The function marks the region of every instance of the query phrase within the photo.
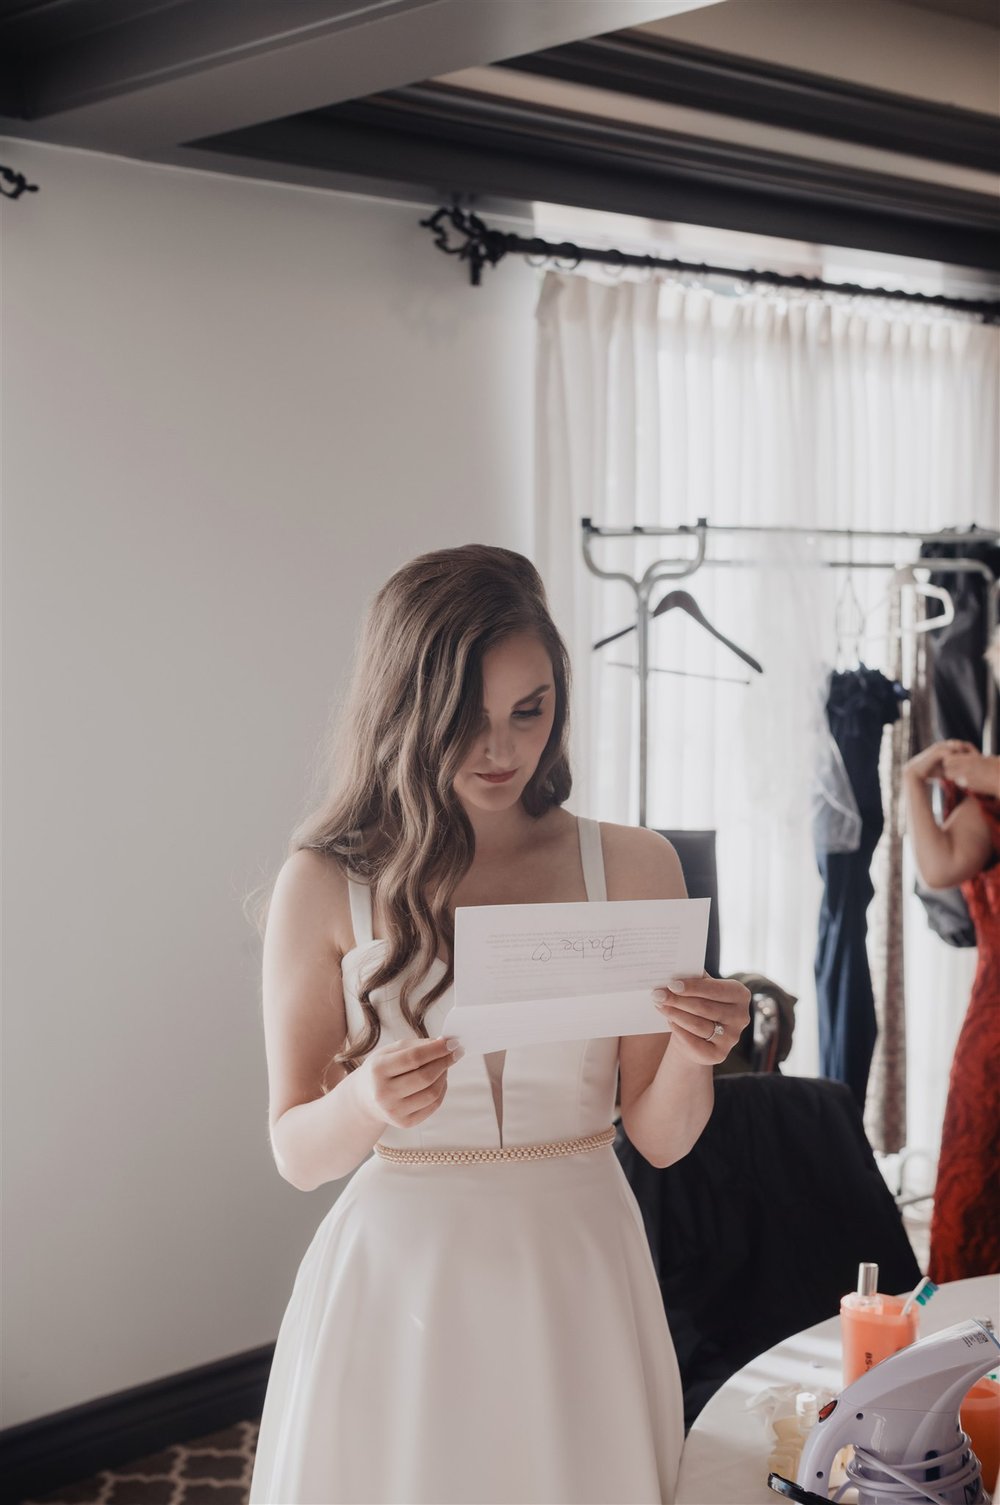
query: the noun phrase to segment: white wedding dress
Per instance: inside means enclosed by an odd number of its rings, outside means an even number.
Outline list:
[[[279,1331],[265,1398],[249,1499],[252,1505],[653,1505],[672,1501],[683,1436],[681,1381],[640,1211],[612,1145],[557,1156],[481,1163],[391,1163],[374,1154],[355,1171],[323,1219],[302,1259]],[[402,1147],[480,1147],[552,1141],[594,1134],[613,1123],[619,1039],[600,1038],[465,1055],[450,1069],[448,1090],[439,1109],[410,1131],[388,1126],[380,1143]],[[362,1026],[358,974],[384,943],[372,937],[369,888],[351,880],[351,903],[356,945],[342,960],[347,1023],[353,1033]],[[580,845],[589,901],[606,898],[599,825],[580,819]],[[374,992],[386,1043],[412,1035],[399,1012],[397,983]],[[452,1003],[451,988],[430,1008],[425,1023],[433,1038]]]

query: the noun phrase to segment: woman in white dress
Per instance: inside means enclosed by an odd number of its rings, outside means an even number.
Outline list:
[[[277,1338],[259,1432],[250,1505],[659,1505],[671,1501],[683,1436],[681,1382],[640,1211],[611,1145],[618,1070],[624,1129],[653,1165],[666,1166],[689,1152],[713,1108],[712,1067],[732,1049],[748,1019],[749,991],[736,981],[668,978],[649,1004],[669,1018],[673,1033],[569,1041],[463,1056],[438,1029],[452,1004],[454,908],[466,905],[685,897],[675,849],[656,832],[577,819],[563,807],[571,786],[565,747],[570,669],[536,570],[521,554],[475,544],[426,554],[394,573],[369,610],[326,802],[297,832],[271,894],[264,942],[263,997],[271,1144],[280,1175],[304,1191],[349,1177],[304,1253]]]

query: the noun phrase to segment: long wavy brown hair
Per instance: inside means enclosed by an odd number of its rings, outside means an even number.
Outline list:
[[[422,554],[395,572],[377,593],[368,610],[358,642],[352,681],[327,751],[327,795],[293,833],[288,854],[305,847],[331,854],[350,872],[367,881],[385,923],[384,951],[359,992],[367,1029],[333,1058],[350,1072],[377,1043],[382,1029],[370,993],[405,973],[423,977],[441,952],[448,961],[432,988],[412,1007],[413,976],[404,976],[399,995],[402,1015],[420,1036],[428,1038],[423,1016],[454,980],[454,927],[448,910],[457,887],[472,863],[476,845],[472,826],[452,784],[481,726],[483,709],[482,660],[486,651],[514,632],[533,631],[548,651],[553,670],[554,720],[548,741],[521,798],[525,810],[536,818],[567,800],[572,785],[567,752],[570,667],[567,650],[550,616],[542,579],[528,558],[504,548],[473,544]]]

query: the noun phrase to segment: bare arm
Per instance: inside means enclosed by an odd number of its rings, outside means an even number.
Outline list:
[[[348,1073],[331,1058],[344,1047],[347,1031],[341,969],[342,951],[334,932],[352,940],[346,875],[319,854],[305,849],[290,856],[279,873],[272,897],[264,942],[263,975],[264,1026],[270,1090],[269,1123],[272,1152],[280,1175],[305,1192],[348,1175],[369,1156],[388,1124],[410,1129],[436,1111],[446,1094],[448,1069],[461,1052],[450,1051],[442,1038],[380,1042],[355,1071]],[[333,1086],[324,1093],[324,1076]]]
[[[904,785],[907,803],[909,834],[912,842],[916,864],[923,882],[931,889],[947,889],[971,878],[985,866],[993,850],[989,828],[976,800],[967,796],[940,826],[935,819],[927,780],[940,774],[951,743],[935,743],[909,762],[904,768]]]
[[[670,1049],[671,1036],[624,1036],[622,1046],[651,1038],[659,1042],[665,1038],[667,1044],[659,1050],[659,1060],[644,1088],[637,1093],[632,1090],[626,1117],[624,1074],[622,1089],[622,1121],[629,1138],[651,1165],[662,1169],[683,1158],[694,1146],[706,1125],[714,1107],[714,1081],[712,1063],[697,1063]],[[628,1053],[634,1062],[637,1053],[633,1048]]]
[[[385,1122],[368,1116],[359,1099],[359,1071],[347,1075],[325,1096],[289,1107],[271,1131],[271,1143],[276,1165],[283,1177],[300,1190],[310,1191],[325,1183],[345,1178],[366,1159],[386,1127]]]
[[[341,955],[332,934],[333,919],[346,902],[346,879],[341,880],[345,893],[338,895],[336,877],[325,857],[306,849],[289,856],[277,878],[269,910],[263,950],[263,1012],[269,1083],[269,1128],[272,1151],[279,1173],[298,1189],[307,1190],[348,1175],[367,1157],[386,1126],[366,1108],[359,1092],[359,1071],[348,1073],[331,1059],[346,1041],[346,1018],[340,970]],[[324,1074],[333,1087],[324,1094]]]
[[[749,992],[741,983],[706,979],[700,984],[713,1000],[695,995],[696,982],[688,994],[673,996],[669,1016],[673,1033],[622,1037],[620,1044],[621,1102],[622,1123],[632,1143],[654,1167],[663,1168],[685,1157],[700,1136],[714,1107],[713,1065],[727,1056],[748,1021]],[[608,827],[605,839],[609,898],[687,898],[687,891],[678,856],[670,842],[655,832],[639,828]],[[726,1035],[713,1039],[706,1038],[716,1020],[725,1022]],[[656,1005],[650,997],[651,1017]]]

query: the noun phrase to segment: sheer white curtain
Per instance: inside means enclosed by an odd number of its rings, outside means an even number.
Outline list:
[[[923,531],[999,523],[997,437],[999,331],[976,322],[879,303],[755,292],[732,296],[653,279],[611,282],[555,271],[544,276],[537,308],[536,557],[574,667],[573,806],[580,813],[625,824],[637,823],[637,681],[634,633],[594,653],[592,643],[633,620],[634,598],[627,584],[595,580],[582,561],[580,517],[605,525],[714,523]],[[722,972],[756,969],[799,996],[795,1046],[787,1069],[812,1074],[818,1065],[813,961],[821,887],[811,841],[808,801],[819,676],[834,661],[836,604],[849,587],[844,572],[821,566],[830,546],[747,534],[710,545],[710,553],[743,554],[749,567],[705,566],[684,582],[714,626],[762,662],[760,677],[678,610],[650,626],[648,825],[663,828],[716,828],[718,835]],[[976,953],[950,948],[930,931],[913,890],[912,856],[907,842],[905,936],[908,1054],[908,1144],[937,1154],[950,1056],[970,989]],[[857,568],[849,579],[869,614],[860,656],[867,665],[889,670],[885,571]],[[596,562],[637,576],[654,558],[692,552],[662,539],[595,542]],[[895,557],[887,544],[854,548],[854,560]],[[894,546],[901,562],[915,550]]]

